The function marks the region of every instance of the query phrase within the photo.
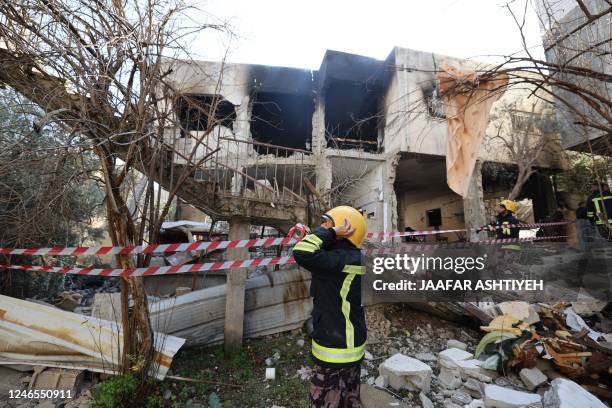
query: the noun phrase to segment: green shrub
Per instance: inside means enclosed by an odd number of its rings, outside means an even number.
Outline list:
[[[137,392],[138,387],[138,383],[135,377],[131,374],[132,373],[113,377],[101,384],[97,389],[94,394],[93,408],[121,408],[128,405],[128,401],[133,400],[134,396]]]

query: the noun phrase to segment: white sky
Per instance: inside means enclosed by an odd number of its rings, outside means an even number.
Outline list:
[[[503,8],[505,0],[378,0],[374,1],[348,0],[209,0],[199,6],[207,13],[193,13],[192,18],[198,22],[222,20],[229,22],[238,36],[231,41],[228,61],[318,69],[326,49],[348,52],[383,59],[397,46],[464,58],[491,61],[491,55],[504,55],[520,52],[522,48],[520,32],[507,9]],[[222,58],[228,42],[217,34],[199,36],[190,49],[194,58],[218,60]],[[540,31],[535,11],[529,5],[524,32],[535,57],[542,57]],[[524,0],[514,0],[513,7],[522,20]]]

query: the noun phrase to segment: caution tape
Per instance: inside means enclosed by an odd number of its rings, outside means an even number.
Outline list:
[[[115,246],[93,247],[72,247],[64,248],[60,247],[46,248],[30,248],[26,249],[6,248],[0,248],[0,254],[9,255],[42,255],[65,256],[100,255],[156,254],[165,253],[197,251],[211,251],[221,249],[248,248],[255,247],[266,247],[282,245],[290,245],[298,242],[298,239],[291,237],[282,237],[278,238],[269,238],[242,240],[211,241],[188,243],[158,244],[153,244],[141,246],[127,246],[123,247]]]
[[[468,229],[459,229],[437,230],[404,231],[382,232],[367,232],[366,237],[371,239],[376,238],[381,239],[387,237],[394,237],[417,236],[451,233],[461,232],[476,231],[481,230],[481,228],[472,228]],[[568,222],[553,222],[549,223],[518,224],[500,225],[492,225],[482,229],[483,231],[489,229],[493,230],[505,228],[537,228],[547,226],[553,226],[566,225]]]
[[[0,269],[11,269],[25,271],[31,271],[66,274],[111,277],[148,276],[190,273],[218,270],[229,270],[250,267],[295,264],[295,259],[291,256],[224,261],[172,266],[153,266],[141,268],[120,269],[104,268],[56,267],[51,266],[19,265],[0,264]],[[376,248],[363,250],[365,255],[381,255],[393,253],[416,252],[428,249],[459,248],[477,245],[490,245],[563,238],[567,236],[551,236],[549,237],[521,238],[495,239],[477,242],[467,242],[443,244],[427,244],[405,245],[394,247]]]
[[[0,255],[17,255],[38,256],[42,255],[53,256],[115,255],[148,254],[157,254],[196,251],[209,251],[225,249],[265,247],[284,245],[291,245],[298,242],[297,238],[289,237],[266,238],[242,240],[209,241],[189,243],[155,244],[136,246],[71,247],[33,248],[0,248]],[[428,230],[414,231],[368,232],[366,236],[369,239],[380,239],[388,237],[396,237],[417,236],[474,231],[478,229],[470,229]],[[553,223],[519,224],[503,226],[507,228],[532,228],[567,224],[567,222],[555,222]],[[502,226],[490,226],[494,229],[500,229]]]

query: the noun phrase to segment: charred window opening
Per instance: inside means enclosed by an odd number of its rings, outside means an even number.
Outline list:
[[[251,117],[251,132],[253,140],[278,146],[310,150],[312,130],[312,118],[314,111],[314,103],[312,97],[304,95],[263,92],[258,92],[254,98]],[[258,154],[280,154],[281,150],[272,150],[260,145],[255,145]]]
[[[425,103],[427,108],[427,112],[430,117],[438,119],[446,119],[443,102],[437,85],[434,85],[427,88],[423,89],[423,94]]]
[[[236,118],[236,113],[235,106],[231,103],[218,95],[185,95],[180,98],[177,103],[177,108],[181,129],[181,138],[190,131],[204,131],[217,125],[221,125],[233,129],[233,124]]]
[[[378,152],[378,137],[381,119],[380,108],[383,94],[382,90],[362,82],[358,82],[342,80],[334,80],[325,91],[325,122],[328,147],[344,149],[359,149],[370,152]]]

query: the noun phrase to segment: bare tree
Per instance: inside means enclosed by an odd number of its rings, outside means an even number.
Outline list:
[[[166,129],[180,129],[185,125],[178,120],[175,108],[180,96],[166,80],[172,72],[172,58],[189,58],[185,46],[195,35],[205,29],[226,30],[222,25],[196,24],[187,16],[193,10],[177,0],[130,0],[123,2],[107,0],[25,0],[18,3],[0,0],[0,83],[10,87],[41,107],[48,114],[44,124],[61,126],[81,147],[81,152],[93,152],[97,158],[99,174],[106,195],[104,202],[109,235],[114,246],[126,246],[157,242],[161,225],[168,214],[172,201],[190,181],[194,171],[212,156],[214,149],[207,146],[203,155],[198,154],[216,124],[215,114],[219,99],[215,97],[207,106],[197,108],[209,118],[205,132],[199,132],[190,150],[182,155],[186,165],[178,166],[174,164],[175,154],[165,135]],[[154,368],[155,353],[146,295],[141,278],[125,277],[121,279],[123,340],[122,370],[138,373],[143,381]],[[133,189],[134,171],[142,173],[147,181],[140,211],[130,212],[127,198]],[[117,262],[123,268],[144,267],[151,260],[149,255],[139,255],[135,260],[127,255],[117,255]],[[163,203],[157,182],[168,189],[168,197]],[[133,301],[133,308],[127,307],[130,296]]]
[[[519,196],[524,185],[535,171],[534,166],[547,147],[558,145],[558,127],[556,118],[552,110],[544,110],[537,106],[545,103],[540,100],[535,100],[527,110],[522,110],[519,101],[508,102],[502,103],[495,114],[490,116],[495,128],[495,133],[485,139],[485,144],[489,150],[497,150],[501,144],[504,153],[508,155],[511,160],[517,167],[517,175],[516,180],[508,198],[515,199]]]

